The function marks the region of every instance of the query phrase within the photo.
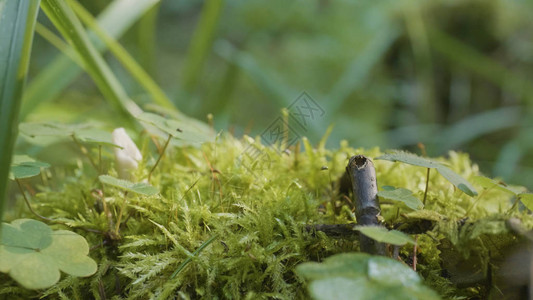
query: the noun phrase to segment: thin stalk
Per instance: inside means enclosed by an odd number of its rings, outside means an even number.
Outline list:
[[[283,133],[282,142],[280,146],[280,150],[283,151],[288,148],[289,130],[289,111],[287,108],[283,108],[281,112],[283,117]]]
[[[148,177],[148,182],[150,182],[151,178],[151,176],[153,172],[158,165],[164,154],[166,149],[167,148],[172,137],[173,136],[169,134],[169,135],[165,144],[162,150],[161,151],[159,156],[156,162],[150,171]]]
[[[50,222],[54,222],[54,220],[43,216],[34,211],[30,203],[28,198],[27,198],[24,190],[19,179],[17,178],[15,178],[15,180],[24,199],[26,204],[29,209],[31,213],[38,217],[42,219]]]
[[[99,172],[99,168],[93,160],[89,154],[87,148],[80,143],[77,139],[73,133],[71,136],[73,140],[80,149],[83,155],[85,155],[88,159],[97,172]]]
[[[426,203],[427,194],[429,185],[429,181],[430,171],[432,169],[428,168],[427,170],[426,183],[424,194],[423,201],[424,206]]]
[[[417,261],[417,247],[418,239],[418,235],[416,235],[415,238],[415,242],[413,252],[413,270],[416,271]]]
[[[99,163],[98,161],[99,170],[99,174],[102,174],[102,146],[100,145],[98,145],[98,149],[99,153],[98,157]]]
[[[125,192],[124,195],[123,201],[121,206],[119,214],[115,228],[115,232],[116,236],[119,236],[119,227],[120,229],[121,221],[122,217],[126,202],[128,192]]]

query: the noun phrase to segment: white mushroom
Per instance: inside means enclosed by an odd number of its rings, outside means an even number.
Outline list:
[[[112,133],[112,139],[113,143],[123,148],[114,147],[114,151],[116,162],[115,167],[117,171],[120,178],[126,179],[130,179],[132,171],[138,167],[138,162],[142,160],[142,156],[139,150],[135,144],[126,132],[124,128],[116,128]]]

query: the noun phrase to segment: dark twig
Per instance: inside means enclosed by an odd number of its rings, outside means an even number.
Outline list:
[[[379,200],[377,196],[377,186],[375,169],[371,160],[363,155],[357,155],[350,158],[348,165],[346,169],[350,177],[353,191],[353,196],[355,203],[357,223],[363,226],[381,226],[378,217],[380,214],[380,209]],[[386,255],[386,244],[378,242],[360,233],[360,247],[361,251],[371,254]]]
[[[355,231],[354,228],[355,224],[317,224],[315,225],[307,225],[305,229],[309,232],[314,233],[317,231],[324,232],[327,236],[334,237],[354,237],[358,236],[358,231]]]

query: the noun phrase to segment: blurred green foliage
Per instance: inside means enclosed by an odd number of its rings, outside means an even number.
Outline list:
[[[259,134],[281,115],[280,108],[287,107],[305,90],[325,111],[323,118],[313,120],[305,130],[299,127],[298,132],[317,142],[330,124],[335,125],[327,144],[333,146],[345,138],[354,146],[415,149],[418,142],[424,143],[429,156],[441,155],[450,150],[468,151],[486,174],[533,188],[528,179],[533,176],[532,131],[533,86],[529,81],[533,68],[533,24],[530,17],[533,2],[494,0],[432,1],[279,1],[191,0],[167,1],[154,5],[118,40],[156,81],[182,112],[202,120],[212,112],[216,129],[233,131],[238,135],[248,132]],[[91,79],[84,74],[52,101],[31,109],[25,120],[54,120],[72,122],[94,119],[112,127],[122,126],[125,121],[106,102]],[[35,41],[30,68],[30,80],[44,70],[59,52],[48,42],[38,35]],[[131,98],[141,105],[152,101],[115,58],[107,56],[108,62]],[[96,17],[105,9],[109,1],[79,1]],[[42,13],[38,21],[53,31],[51,24]],[[110,27],[124,19],[118,14],[108,23]]]

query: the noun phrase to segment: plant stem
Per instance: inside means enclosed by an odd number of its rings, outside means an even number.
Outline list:
[[[413,270],[416,271],[417,261],[417,247],[418,239],[418,235],[416,235],[415,238],[415,242],[413,252]]]
[[[151,176],[153,172],[158,165],[163,156],[168,145],[172,137],[173,136],[169,134],[169,135],[165,144],[156,162],[150,171],[148,177],[148,182],[150,182],[151,178]]]
[[[121,221],[122,217],[126,202],[128,192],[125,192],[124,195],[123,201],[121,206],[119,214],[115,228],[115,232],[116,236],[119,236],[119,227],[120,229]]]
[[[427,170],[426,183],[424,194],[423,201],[424,206],[426,203],[427,194],[428,190],[429,182],[430,170],[432,169],[428,168]]]
[[[98,145],[98,149],[99,153],[98,152],[98,157],[99,163],[98,161],[99,170],[99,174],[102,174],[102,146],[100,145]]]
[[[82,153],[83,154],[87,157],[91,164],[95,169],[98,173],[99,172],[99,168],[90,156],[86,147],[81,144],[75,136],[73,133],[71,136],[76,145],[79,147]]]
[[[55,221],[51,219],[43,216],[34,211],[28,199],[25,194],[25,192],[23,188],[19,179],[17,178],[15,178],[15,180],[24,199],[26,204],[28,207],[31,213],[38,217],[42,219],[50,222],[54,222]]]

